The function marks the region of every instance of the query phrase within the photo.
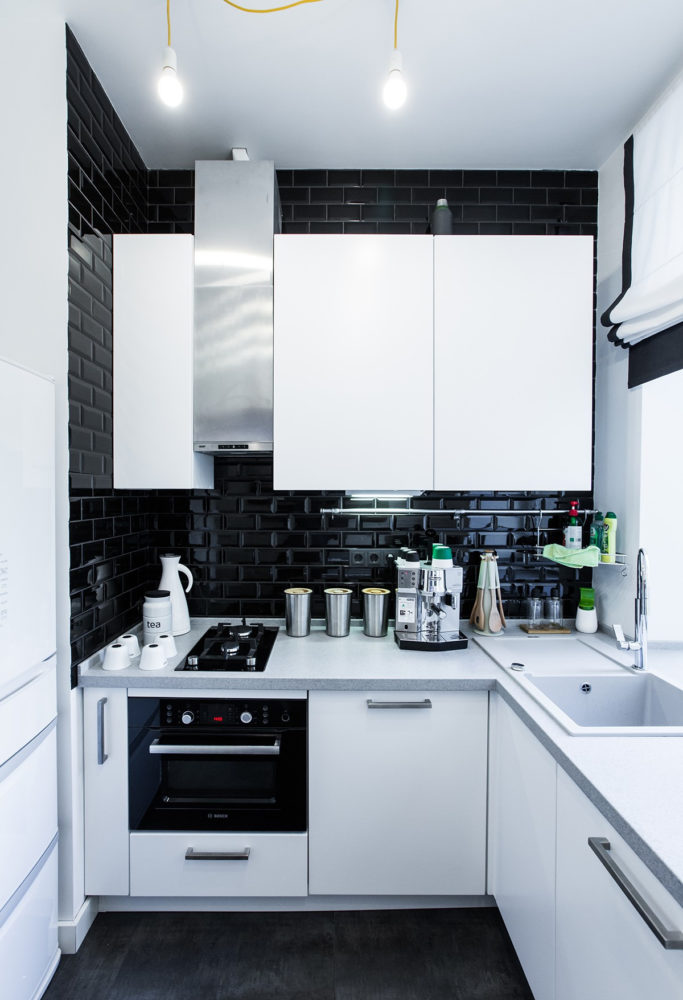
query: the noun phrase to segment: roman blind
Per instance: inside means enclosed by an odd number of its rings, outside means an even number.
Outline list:
[[[603,315],[602,324],[611,327],[610,339],[622,346],[633,347],[664,331],[677,333],[675,354],[680,354],[680,368],[683,364],[683,328],[676,330],[683,321],[683,77],[664,99],[637,129],[625,145],[624,172],[626,212],[622,269],[622,292]],[[657,343],[660,347],[665,343],[662,337]],[[667,350],[671,352],[670,338]]]

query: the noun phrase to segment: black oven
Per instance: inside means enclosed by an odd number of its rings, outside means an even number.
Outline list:
[[[130,697],[128,701],[129,725],[129,817],[131,830],[209,831],[305,831],[307,826],[307,703],[305,699],[214,699]]]

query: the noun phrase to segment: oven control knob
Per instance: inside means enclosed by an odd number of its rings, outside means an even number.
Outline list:
[[[243,711],[240,716],[240,721],[245,724],[251,723],[253,718],[252,714],[248,711]]]
[[[191,724],[194,720],[195,717],[193,712],[190,710],[185,710],[181,716],[181,722],[186,725]]]
[[[281,719],[283,723],[286,723],[290,721],[290,716],[288,712],[284,711],[282,714]]]

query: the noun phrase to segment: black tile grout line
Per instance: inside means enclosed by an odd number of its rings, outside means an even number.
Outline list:
[[[251,464],[216,461],[217,483],[215,491],[113,491],[112,486],[112,232],[193,232],[194,170],[148,170],[71,32],[67,28],[67,64],[69,180],[69,378],[72,533],[73,664],[77,663],[136,622],[145,588],[158,581],[157,551],[175,546],[197,570],[197,586],[190,597],[193,613],[282,615],[282,589],[290,583],[351,582],[358,612],[358,593],[367,580],[388,582],[384,570],[349,565],[349,548],[387,548],[390,537],[406,537],[425,547],[432,531],[441,542],[451,537],[466,572],[463,612],[471,602],[473,571],[481,547],[499,546],[507,612],[512,614],[530,592],[559,589],[568,614],[578,594],[581,575],[533,560],[525,527],[499,532],[478,528],[459,533],[450,523],[433,519],[352,524],[371,544],[350,543],[342,518],[326,524],[316,512],[315,494],[274,494],[269,461]],[[595,233],[597,228],[597,173],[588,171],[477,171],[454,170],[278,170],[286,230],[294,232],[425,233],[433,196],[449,195],[460,233]],[[120,504],[122,513],[94,516],[83,505],[89,499],[112,511]],[[163,520],[167,504],[188,523],[184,528]],[[295,209],[303,204],[324,218],[295,219]],[[559,540],[557,523],[546,532],[550,540]],[[563,494],[550,493],[544,502],[555,503]],[[271,512],[259,510],[258,501],[273,505]],[[592,506],[591,494],[581,494],[586,505]],[[123,523],[124,510],[134,520]]]

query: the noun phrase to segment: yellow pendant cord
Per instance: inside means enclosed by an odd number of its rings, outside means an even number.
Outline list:
[[[260,13],[264,14],[286,10],[303,4],[321,2],[321,0],[295,0],[285,5],[277,7],[264,9],[253,9],[242,6],[230,0],[224,0],[224,2],[238,10],[250,13]],[[171,48],[171,29],[170,6],[170,0],[166,0],[167,28],[167,45]],[[398,14],[398,0],[397,4],[396,17]]]
[[[234,0],[224,0],[224,2],[234,8],[244,12],[255,13],[260,13],[264,14],[286,10],[302,4],[309,3],[321,2],[321,0],[295,0],[292,2],[282,6],[265,9],[255,9],[244,7],[232,1]]]
[[[397,50],[397,30],[398,20],[399,4],[399,0],[396,0],[395,10],[394,27],[394,49]]]

